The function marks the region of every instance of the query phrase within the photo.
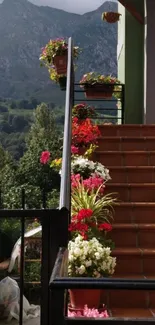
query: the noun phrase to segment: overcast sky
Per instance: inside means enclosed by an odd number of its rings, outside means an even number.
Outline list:
[[[37,5],[42,5],[49,6],[67,11],[78,13],[83,13],[94,10],[95,9],[99,7],[106,0],[31,0],[31,2]],[[0,0],[0,4],[2,1],[4,0]],[[13,0],[9,0],[11,1]]]

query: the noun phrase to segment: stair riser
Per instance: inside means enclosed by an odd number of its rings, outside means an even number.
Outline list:
[[[147,187],[143,186],[135,187],[127,187],[111,186],[110,185],[110,184],[106,186],[105,194],[110,193],[118,193],[118,198],[120,201],[127,202],[154,202],[155,200],[155,186],[153,187]]]
[[[130,125],[117,126],[113,126],[101,125],[103,126],[99,126],[102,136],[155,136],[155,126],[149,126],[145,125],[145,126],[136,125],[128,126]]]
[[[136,169],[110,169],[110,175],[112,179],[108,182],[119,183],[130,183],[128,184],[135,183],[151,183],[155,182],[155,172],[154,168],[150,169],[140,169],[134,168]]]
[[[117,264],[115,274],[115,275],[117,278],[119,274],[120,275],[124,276],[128,274],[129,275],[144,275],[146,276],[155,275],[155,256],[153,253],[152,255],[148,254],[143,255],[143,251],[142,249],[141,254],[137,255],[130,253],[131,254],[126,253],[126,255],[119,255],[113,251],[113,257],[114,255],[117,259]]]
[[[150,151],[148,150],[153,151],[155,148],[155,140],[153,139],[142,139],[144,138],[136,139],[126,139],[122,138],[118,139],[111,139],[109,136],[109,139],[104,139],[99,138],[98,141],[98,145],[100,147],[96,150],[111,151],[133,151],[131,150],[139,151],[144,151],[142,150]]]
[[[105,290],[102,292],[101,301],[109,308],[136,308],[155,308],[155,293],[151,291],[145,291],[141,290],[141,291],[136,290],[132,291],[122,290]]]
[[[107,166],[110,168],[110,166],[155,166],[155,153],[144,152],[144,153],[139,152],[133,153],[135,152],[131,153],[126,152],[124,153],[118,152],[114,153],[104,152],[95,152],[93,156],[93,160],[96,161],[98,161]]]
[[[113,229],[110,235],[115,244],[115,247],[118,248],[128,248],[130,247],[135,248],[139,247],[140,248],[154,248],[155,246],[155,229],[151,230],[133,229],[135,228],[127,230],[121,229]]]
[[[154,223],[155,221],[155,208],[153,207],[149,207],[148,205],[140,207],[135,207],[133,208],[132,206],[128,207],[119,205],[115,207],[115,213],[114,217],[115,223]]]

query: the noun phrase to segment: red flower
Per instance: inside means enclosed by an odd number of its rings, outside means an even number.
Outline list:
[[[100,189],[100,194],[103,194],[104,190],[105,187],[103,178],[102,178],[98,176],[94,175],[83,181],[83,186],[84,184],[85,188],[91,191],[92,190],[98,190],[98,189],[102,184],[102,187]]]
[[[73,145],[71,147],[71,153],[74,154],[78,154],[79,150],[79,148],[78,148]]]
[[[101,134],[97,125],[94,125],[90,119],[88,118],[83,121],[82,122],[78,120],[79,119],[74,117],[72,121],[72,142],[76,147],[78,146],[85,145],[90,143],[95,144],[97,143],[97,139],[100,135]]]
[[[69,226],[68,230],[71,232],[75,232],[78,231],[84,239],[88,239],[87,238],[86,232],[88,231],[88,225],[84,224],[80,222],[74,223],[76,222],[72,222]]]
[[[40,159],[40,163],[45,164],[47,164],[50,158],[50,152],[49,151],[45,151],[43,152],[42,153]]]
[[[90,218],[92,216],[93,212],[91,209],[81,209],[78,213],[77,218],[78,220],[82,220],[86,218]]]
[[[98,229],[102,231],[103,230],[108,232],[112,230],[112,225],[108,223],[102,223],[104,224],[100,224],[98,228]]]

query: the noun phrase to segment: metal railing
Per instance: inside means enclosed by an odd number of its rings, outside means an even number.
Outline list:
[[[127,317],[121,318],[115,317],[111,317],[103,319],[99,318],[98,319],[86,318],[68,318],[67,312],[68,298],[66,293],[66,289],[99,289],[128,290],[132,290],[134,295],[134,290],[155,290],[155,280],[120,279],[114,278],[115,279],[107,278],[77,278],[73,278],[66,277],[68,264],[67,261],[67,252],[66,248],[60,248],[52,274],[50,281],[50,287],[52,292],[55,299],[55,309],[57,305],[57,311],[54,315],[52,325],[72,324],[75,325],[78,323],[86,325],[86,324],[90,324],[94,325],[98,323],[104,322],[105,325],[111,324],[120,325],[128,324],[129,325],[141,325],[139,324],[147,325],[148,322],[154,322],[154,318],[131,318]],[[61,301],[59,299],[61,295]]]
[[[73,49],[72,40],[73,39],[69,38],[68,43],[68,56],[67,77],[66,97],[65,110],[64,135],[63,142],[62,168],[61,175],[60,199],[60,208],[66,207],[69,211],[70,209],[70,205],[71,191],[70,186],[71,186],[70,182],[71,166],[71,150],[72,128],[72,109],[74,101],[74,76],[73,55]]]
[[[74,92],[75,93],[74,98],[74,105],[75,105],[81,102],[84,102],[94,107],[97,114],[97,118],[96,116],[95,118],[98,124],[106,123],[108,122],[114,124],[124,124],[125,122],[125,85],[123,84],[119,84],[119,89],[118,87],[118,83],[113,85],[117,87],[113,92],[113,97],[109,99],[103,98],[97,99],[95,98],[91,99],[87,99],[85,96],[85,90],[81,88],[79,83],[75,83],[75,87]],[[116,93],[118,98],[114,98]],[[103,91],[99,90],[99,93]]]

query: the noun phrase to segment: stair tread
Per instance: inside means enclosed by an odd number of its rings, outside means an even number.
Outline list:
[[[107,188],[110,187],[116,186],[121,187],[155,187],[155,183],[107,183],[106,186]]]
[[[151,140],[155,140],[155,136],[127,136],[121,135],[123,136],[112,136],[108,135],[110,136],[105,135],[107,136],[102,135],[104,136],[99,136],[98,139],[113,140],[128,140],[126,139],[131,140],[147,140],[145,139]]]
[[[118,247],[120,248],[116,248],[113,250],[113,254],[114,256],[117,255],[132,255],[143,256],[145,255],[149,256],[153,255],[154,257],[155,253],[155,248],[142,248],[124,247],[126,248]]]
[[[116,223],[114,224],[113,225],[113,229],[121,229],[126,230],[124,229],[129,230],[129,229],[133,230],[137,230],[139,229],[144,230],[142,229],[146,230],[155,229],[155,223],[145,223],[141,224],[137,223]]]
[[[155,166],[110,166],[112,167],[108,167],[112,170],[123,170],[127,171],[128,170],[133,170],[135,169],[138,170],[136,169],[141,170],[154,170],[155,168]]]
[[[127,127],[136,128],[134,127],[141,128],[146,128],[150,127],[155,128],[155,124],[148,124],[150,125],[146,124],[118,124],[120,125],[114,124],[98,124],[99,127],[114,128],[129,128]]]
[[[118,209],[116,208],[121,206],[125,207],[134,207],[132,208],[137,207],[143,207],[147,206],[155,208],[155,202],[120,202],[118,206],[115,206],[115,209]]]
[[[95,154],[101,153],[108,154],[108,153],[111,154],[118,154],[123,155],[124,153],[131,154],[136,154],[134,153],[141,154],[150,154],[148,153],[153,154],[151,153],[155,154],[155,151],[147,150],[148,151],[144,150],[124,150],[120,151],[116,150],[105,150],[107,151],[102,150],[98,150],[94,152],[96,153]]]

